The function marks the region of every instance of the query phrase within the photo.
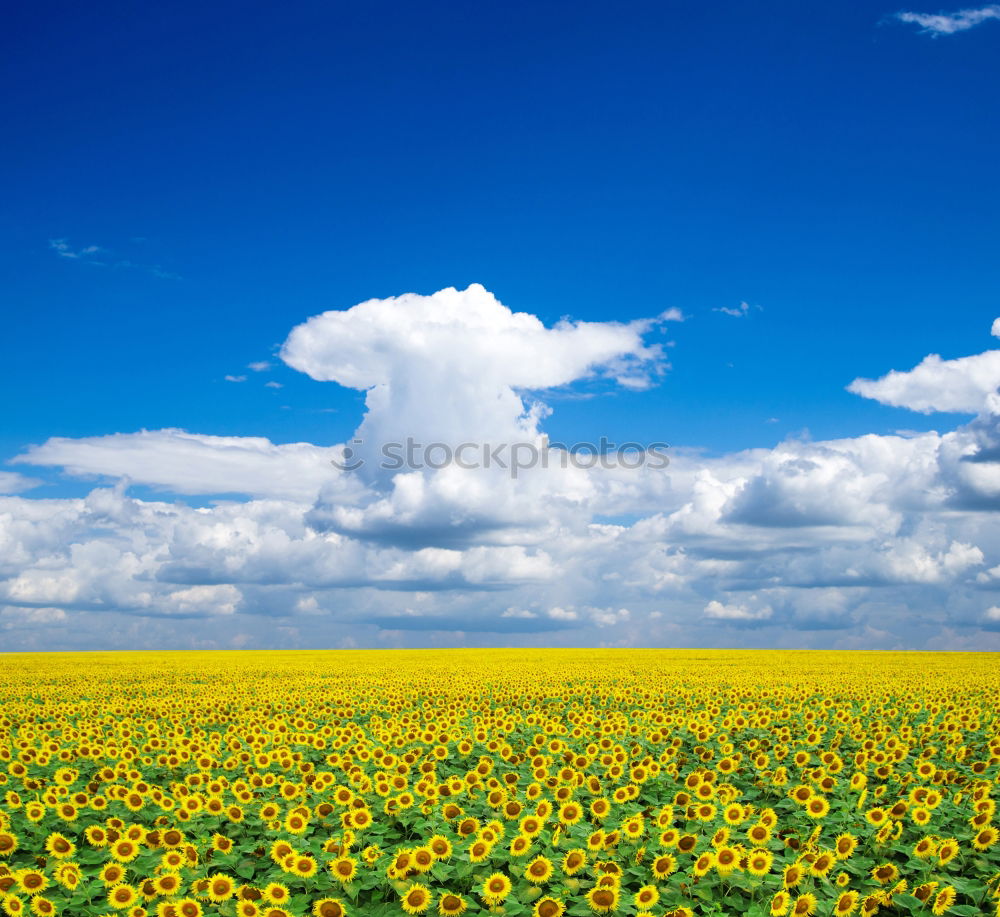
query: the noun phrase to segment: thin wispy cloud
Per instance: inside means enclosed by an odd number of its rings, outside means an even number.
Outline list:
[[[896,14],[896,18],[902,22],[919,26],[922,32],[936,36],[953,34],[965,31],[991,20],[1000,19],[1000,4],[991,4],[980,8],[960,10],[952,13],[924,13],[905,11]]]
[[[49,247],[60,257],[97,266],[118,269],[131,269],[146,272],[161,279],[180,280],[180,275],[157,264],[147,264],[116,256],[114,252],[104,247],[92,244],[74,248],[66,238],[49,239]]]
[[[712,311],[721,313],[733,317],[744,317],[748,315],[752,308],[760,310],[761,306],[751,306],[747,301],[741,301],[737,307],[722,307],[714,308]]]
[[[227,374],[223,377],[225,381],[235,383],[241,383],[247,380],[247,375],[239,375]]]
[[[268,361],[264,360],[265,361],[256,361],[248,364],[249,369],[255,372],[264,372],[269,370],[272,364]]]
[[[82,260],[90,263],[101,264],[105,263],[93,257],[103,249],[96,245],[89,245],[74,249],[66,239],[59,239],[51,239],[49,242],[50,248],[54,251],[61,257],[73,260]]]

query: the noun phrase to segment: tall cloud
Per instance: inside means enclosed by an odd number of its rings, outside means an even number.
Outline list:
[[[348,309],[325,312],[292,329],[280,353],[285,363],[319,381],[331,381],[366,392],[366,417],[356,433],[363,450],[416,437],[425,443],[438,442],[456,446],[462,442],[495,443],[537,439],[545,406],[526,400],[524,393],[563,386],[585,377],[602,376],[631,389],[647,388],[664,368],[663,347],[644,338],[661,321],[681,319],[676,309],[655,318],[624,323],[562,321],[549,329],[536,316],[511,311],[478,283],[463,290],[445,289],[428,296],[413,294],[367,301]]]

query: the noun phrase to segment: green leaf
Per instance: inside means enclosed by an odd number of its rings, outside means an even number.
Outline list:
[[[909,911],[919,910],[923,905],[921,901],[913,895],[907,894],[898,894],[893,895],[892,902],[894,906],[902,908]]]

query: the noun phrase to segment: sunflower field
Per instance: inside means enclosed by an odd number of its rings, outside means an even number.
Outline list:
[[[0,905],[6,915],[298,917],[491,914],[526,917],[749,915],[1000,915],[1000,851],[995,816],[1000,745],[1000,665],[989,655],[580,649],[0,655]]]

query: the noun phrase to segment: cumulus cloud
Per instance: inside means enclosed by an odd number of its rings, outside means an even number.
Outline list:
[[[992,4],[986,6],[961,10],[951,13],[923,13],[907,11],[897,13],[896,17],[899,21],[920,26],[922,32],[936,36],[953,34],[967,30],[991,20],[1000,19],[1000,5]]]
[[[367,476],[341,471],[350,443],[332,448],[166,430],[46,441],[16,460],[118,484],[75,498],[0,497],[0,624],[10,644],[30,649],[41,627],[67,644],[262,646],[495,642],[498,633],[511,642],[732,645],[734,627],[743,645],[939,646],[976,637],[983,645],[999,647],[1000,631],[983,609],[982,593],[1000,588],[1000,424],[979,371],[958,360],[930,381],[919,367],[891,384],[858,393],[915,407],[976,403],[974,420],[949,432],[811,441],[800,439],[713,457],[673,448],[669,468],[535,467],[515,479],[506,471],[442,466]],[[289,364],[315,377],[366,391],[367,410],[355,438],[481,439],[544,437],[546,389],[601,377],[611,386],[653,383],[667,368],[656,336],[667,317],[628,323],[544,323],[504,306],[480,287],[368,302],[314,318],[293,330],[281,354]],[[130,483],[214,499],[209,507],[130,496]],[[25,489],[16,475],[7,490]]]
[[[331,381],[366,392],[366,416],[356,435],[365,450],[417,436],[426,441],[457,445],[464,442],[493,443],[537,440],[545,406],[526,397],[525,393],[567,385],[582,378],[600,376],[632,389],[647,388],[665,367],[662,345],[644,339],[660,323],[682,317],[675,309],[656,318],[623,323],[562,321],[549,329],[534,315],[513,312],[477,283],[462,291],[450,287],[428,296],[413,294],[364,302],[349,309],[325,312],[294,328],[281,349],[285,363],[319,381]]]
[[[997,414],[1000,407],[997,390],[1000,385],[1000,350],[992,350],[977,355],[944,361],[937,353],[926,356],[917,367],[907,371],[892,371],[878,379],[855,379],[847,388],[851,392],[887,405],[904,408],[926,414],[937,412],[977,413],[985,411]]]
[[[773,611],[769,605],[760,605],[753,607],[746,604],[724,604],[717,600],[712,600],[704,607],[704,616],[708,619],[737,622],[753,622],[765,620],[771,617]]]

